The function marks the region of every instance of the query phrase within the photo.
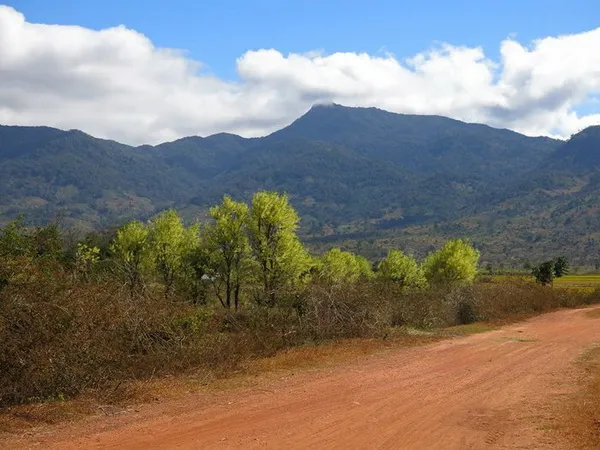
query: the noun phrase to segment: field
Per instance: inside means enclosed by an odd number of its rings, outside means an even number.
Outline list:
[[[553,286],[557,288],[574,289],[588,291],[592,291],[596,289],[600,289],[600,274],[591,274],[581,275],[576,274],[554,279]],[[496,275],[487,278],[492,280],[492,282],[497,283],[520,279],[523,280],[532,281],[535,279],[531,276],[518,274],[520,275]]]
[[[590,275],[570,275],[563,277],[555,279],[554,286],[558,287],[578,289],[600,289],[600,274],[592,274]]]

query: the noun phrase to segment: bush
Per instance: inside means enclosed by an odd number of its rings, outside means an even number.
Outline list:
[[[301,333],[314,340],[351,337],[371,336],[382,330],[387,325],[386,316],[386,303],[380,294],[371,288],[373,284],[365,282],[360,284],[335,285],[319,284],[312,284],[304,295],[302,306],[303,313],[300,318]]]
[[[600,302],[600,291],[589,293],[551,288],[529,282],[481,283],[442,290],[410,290],[395,283],[378,280],[332,285],[320,282],[312,282],[301,292],[278,294],[282,301],[280,306],[249,305],[241,311],[231,312],[209,306],[197,306],[165,297],[160,286],[132,296],[129,289],[110,279],[85,282],[66,271],[55,261],[44,259],[36,262],[19,257],[3,262],[9,281],[0,292],[0,405],[4,406],[60,396],[74,396],[85,390],[104,390],[123,380],[139,379],[194,370],[206,370],[220,374],[236,369],[248,358],[271,355],[283,348],[331,339],[385,336],[391,326],[407,326],[421,328],[445,327],[479,320],[494,321],[518,318],[557,308]]]
[[[444,299],[444,292],[435,290],[419,291],[407,291],[396,288],[395,294],[393,299],[390,325],[395,326],[407,326],[426,329],[429,328],[444,327],[453,324],[453,315],[451,306]]]

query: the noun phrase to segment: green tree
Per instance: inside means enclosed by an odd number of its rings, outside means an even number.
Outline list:
[[[29,255],[33,252],[33,242],[24,225],[24,221],[23,216],[19,216],[15,220],[8,223],[5,227],[0,230],[0,258],[5,258]]]
[[[171,209],[161,213],[151,221],[148,228],[150,249],[154,262],[155,269],[161,277],[165,287],[165,296],[172,295],[175,282],[185,271],[186,257],[188,250],[193,243],[194,235],[194,231],[186,229],[181,218],[176,211]]]
[[[546,261],[533,268],[532,271],[533,276],[535,277],[537,282],[543,285],[552,284],[555,277],[554,261],[550,260],[551,261]]]
[[[240,292],[243,280],[246,275],[249,255],[249,243],[245,228],[248,218],[248,207],[245,203],[233,201],[230,196],[225,196],[221,204],[210,209],[210,213],[213,223],[207,226],[204,231],[204,241],[208,254],[208,260],[211,278],[217,296],[224,307],[230,309],[233,303],[236,310],[239,308]]]
[[[204,240],[205,236],[204,233],[200,233],[200,226],[194,226],[189,234],[191,241],[185,256],[185,262],[187,269],[183,282],[193,303],[198,304],[206,304],[206,284],[209,279],[210,269],[210,253]]]
[[[568,275],[569,271],[569,264],[567,258],[563,256],[557,258],[554,262],[554,273],[555,277],[559,278],[563,276]]]
[[[372,279],[375,277],[372,264],[364,257],[360,255],[354,255],[356,262],[359,266],[360,278],[365,280]]]
[[[373,277],[373,273],[369,262],[364,258],[349,252],[343,251],[338,248],[334,248],[325,253],[318,261],[317,268],[320,278],[332,284],[337,284],[355,282],[361,279],[369,279]]]
[[[417,288],[421,288],[425,287],[427,283],[423,270],[414,258],[405,254],[399,250],[393,250],[389,251],[385,259],[380,262],[377,273],[378,277],[382,279],[391,281],[404,287]]]
[[[75,270],[77,274],[87,281],[90,273],[95,265],[100,261],[100,249],[97,247],[93,247],[81,242],[77,244],[75,255]]]
[[[37,227],[33,233],[32,238],[36,257],[48,260],[57,260],[61,258],[63,251],[63,241],[59,225],[58,223],[54,222],[42,227]]]
[[[452,286],[472,283],[477,275],[477,267],[480,255],[479,251],[474,248],[470,242],[459,239],[447,241],[441,249],[427,256],[423,264],[423,270],[427,281],[432,285]]]
[[[12,221],[0,230],[0,292],[13,281],[14,277],[21,272],[21,269],[29,264],[32,258],[34,246],[31,237],[24,225],[22,216],[19,216],[16,220]]]
[[[130,221],[118,230],[115,238],[110,246],[110,250],[118,267],[124,276],[132,294],[137,289],[143,287],[144,280],[143,276],[150,262],[151,255],[149,241],[149,235],[147,227],[139,221]]]
[[[25,227],[23,217],[19,216],[17,219],[9,223],[4,228],[0,230],[0,257],[11,257],[28,256],[32,258],[41,258],[53,260],[57,260],[61,258],[63,251],[63,239],[58,223],[54,222],[42,227],[38,227],[32,230]]]
[[[311,258],[298,238],[296,232],[299,220],[298,214],[289,203],[287,195],[283,195],[273,192],[258,192],[253,196],[251,209],[248,217],[247,226],[253,258],[257,263],[258,279],[261,286],[261,293],[257,300],[263,300],[270,306],[275,306],[278,300],[280,289],[294,287],[301,281],[302,275],[308,272],[311,262]]]

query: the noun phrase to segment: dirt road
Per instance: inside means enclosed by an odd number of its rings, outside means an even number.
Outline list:
[[[53,448],[194,448],[200,449],[255,448],[287,449],[294,448],[342,449],[367,448],[414,449],[561,448],[553,428],[556,406],[564,396],[575,391],[580,373],[575,362],[585,350],[594,347],[600,340],[600,319],[589,318],[588,310],[569,310],[550,314],[504,329],[416,348],[404,349],[362,358],[349,364],[326,370],[308,371],[274,380],[269,380],[252,388],[226,392],[209,397],[196,395],[171,403],[150,405],[137,412],[76,424],[20,444],[26,447]]]

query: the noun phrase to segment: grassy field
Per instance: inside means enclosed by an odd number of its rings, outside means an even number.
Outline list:
[[[558,278],[554,280],[554,284],[556,287],[575,288],[600,288],[600,274],[594,274],[590,275],[568,275],[564,277]]]
[[[568,275],[554,280],[553,286],[559,288],[573,289],[590,290],[600,289],[600,274],[588,274],[586,275]],[[519,279],[529,281],[534,281],[533,276],[523,275],[494,275],[490,279],[496,283]]]

